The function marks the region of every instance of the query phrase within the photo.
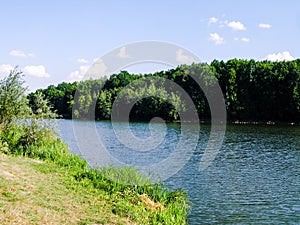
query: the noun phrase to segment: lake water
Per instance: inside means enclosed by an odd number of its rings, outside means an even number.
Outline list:
[[[163,170],[179,171],[164,181],[167,186],[172,189],[182,188],[187,192],[191,203],[191,209],[188,219],[190,224],[300,224],[300,126],[266,125],[227,125],[226,133],[223,144],[214,161],[203,171],[199,171],[199,165],[207,143],[210,131],[210,125],[200,125],[200,137],[197,141],[196,149],[190,154],[193,147],[188,144],[192,141],[186,140],[181,151],[181,157],[189,160],[184,161],[178,158],[169,165],[164,165]],[[99,147],[93,140],[96,136],[111,158],[128,165],[143,166],[149,166],[162,162],[167,163],[181,137],[180,124],[167,124],[166,127],[158,123],[152,125],[152,129],[159,134],[158,140],[161,134],[165,134],[165,138],[156,144],[156,148],[147,151],[147,144],[136,146],[140,151],[127,147],[119,141],[114,132],[110,122],[85,122],[66,120],[60,120],[59,127],[62,139],[68,143],[72,152],[84,156],[89,160],[97,160],[97,149],[92,149]],[[133,134],[140,138],[146,138],[151,134],[147,123],[133,123],[129,126]],[[90,127],[96,130],[96,135],[84,135]],[[195,131],[190,124],[188,137],[193,137]],[[92,155],[88,155],[82,146],[89,146]],[[125,125],[121,123],[116,125],[121,131]],[[81,127],[83,133],[81,138],[77,130]],[[84,141],[86,145],[77,144]],[[127,135],[125,127],[123,135]]]

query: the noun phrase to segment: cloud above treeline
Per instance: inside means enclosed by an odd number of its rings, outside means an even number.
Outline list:
[[[290,53],[289,51],[283,51],[285,52],[272,53],[267,55],[266,59],[272,61],[291,61],[295,59]]]
[[[78,61],[77,62],[81,64],[78,69],[75,70],[69,73],[68,77],[66,79],[67,82],[71,82],[80,81],[92,78],[95,79],[106,76],[110,73],[107,70],[107,68],[103,61],[99,58],[95,58],[91,60],[89,60],[84,58],[80,58],[76,60]],[[96,76],[95,74],[95,69],[97,74]],[[124,53],[125,55],[124,51],[122,54]]]
[[[51,76],[46,72],[46,70],[45,66],[41,65],[37,65],[39,66],[25,66],[23,70],[24,74],[29,76],[41,78],[47,78]]]
[[[48,78],[51,76],[50,75],[47,71],[45,66],[43,65],[27,65],[22,68],[17,68],[18,69],[23,72],[24,75],[27,76],[39,78]],[[35,54],[33,53],[28,53],[24,51],[14,49],[9,52],[9,55],[13,57],[27,58],[31,58],[35,57]],[[8,64],[4,64],[0,65],[0,73],[1,77],[6,76],[13,70],[16,68],[13,66],[14,65]]]
[[[43,65],[33,66],[35,65],[29,65],[19,69],[24,73],[25,76],[29,76],[39,78],[49,78],[50,76],[50,75],[46,70],[45,66]],[[8,75],[15,67],[9,64],[3,64],[1,65],[0,66],[0,76],[3,77]]]
[[[176,51],[176,61],[181,64],[191,64],[197,61],[195,60],[197,59],[195,59],[191,56],[184,53],[182,49],[180,49]]]

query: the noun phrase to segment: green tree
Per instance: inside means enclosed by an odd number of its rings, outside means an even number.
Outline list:
[[[40,143],[44,140],[48,138],[50,139],[55,136],[54,133],[55,129],[54,126],[54,122],[50,119],[55,119],[59,116],[52,110],[48,100],[45,98],[41,92],[38,92],[32,96],[33,103],[34,107],[32,109],[32,113],[29,119],[25,120],[23,126],[24,131],[24,135],[22,136],[21,141],[22,145],[30,145],[34,144],[36,145]]]
[[[48,100],[48,99],[45,98],[41,92],[38,92],[33,95],[33,106],[35,106],[32,109],[33,116],[32,114],[31,118],[40,119],[53,119],[57,118],[57,114],[53,111]]]
[[[210,107],[206,99],[214,95],[214,89],[218,83],[223,93],[229,120],[286,121],[296,122],[300,120],[300,60],[280,62],[261,61],[234,59],[226,61],[215,60],[209,65],[205,63],[195,63],[191,65],[181,65],[174,69],[141,75],[133,74],[124,71],[111,75],[108,79],[90,80],[69,84],[64,82],[55,87],[51,85],[46,89],[37,91],[43,93],[57,112],[65,118],[70,118],[72,109],[75,117],[83,119],[110,119],[111,108],[117,98],[122,98],[126,105],[138,99],[131,112],[132,119],[148,120],[154,116],[158,116],[170,120],[177,120],[179,116],[178,111],[184,110],[189,111],[189,106],[184,101],[175,84],[180,85],[191,98],[198,112],[199,118],[203,120],[210,120]],[[138,86],[132,86],[125,92],[121,90],[129,84],[151,77],[159,77],[173,81],[165,87],[163,83],[142,83]],[[149,98],[141,99],[144,93],[150,93]],[[34,104],[32,98],[30,93],[30,103]]]
[[[111,119],[112,98],[112,93],[108,90],[102,90],[99,95],[98,99],[97,100],[97,109],[96,113],[97,118],[107,120]]]
[[[31,96],[34,103],[33,111],[29,106],[28,100],[26,97],[25,93],[27,89],[23,86],[24,82],[22,72],[15,69],[10,72],[10,74],[0,81],[0,113],[1,117],[0,144],[1,146],[6,145],[6,152],[19,152],[24,155],[28,146],[43,142],[49,140],[54,137],[53,129],[50,125],[50,120],[46,120],[56,117],[55,113],[52,112],[47,100],[44,99],[41,92]]]
[[[0,81],[0,120],[2,133],[6,127],[14,121],[14,119],[23,117],[28,116],[30,112],[30,108],[28,106],[28,101],[25,95],[27,88],[23,86],[24,82],[23,77],[23,73],[16,68],[11,71],[9,75]]]

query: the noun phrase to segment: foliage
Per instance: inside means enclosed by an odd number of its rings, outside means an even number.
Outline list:
[[[45,99],[41,92],[38,92],[31,97],[34,103],[34,107],[32,109],[32,113],[29,119],[24,120],[22,126],[25,132],[21,140],[21,144],[22,146],[26,145],[30,146],[31,145],[37,145],[45,140],[52,139],[55,137],[55,129],[54,125],[55,123],[52,119],[57,119],[57,114],[51,110],[51,108],[49,105],[49,100]]]
[[[194,102],[200,119],[205,120],[210,120],[210,108],[204,93],[212,94],[210,88],[218,82],[223,93],[226,105],[229,120],[262,121],[274,121],[295,122],[300,121],[300,59],[292,61],[276,62],[232,59],[226,62],[215,60],[209,65],[204,63],[188,65],[182,65],[170,70],[141,75],[131,74],[126,71],[122,71],[109,77],[109,79],[91,80],[71,84],[63,83],[56,87],[52,85],[43,90],[37,90],[44,93],[57,112],[65,118],[72,118],[72,113],[70,109],[74,106],[73,117],[77,118],[98,119],[111,119],[111,109],[116,99],[125,104],[135,103],[130,113],[131,119],[147,121],[156,116],[172,121],[179,119],[179,112],[189,110],[189,106],[184,101],[181,93],[176,90],[175,85],[168,86],[161,83],[143,83],[143,79],[159,77],[170,80],[185,90]],[[151,92],[152,96],[144,98],[140,97],[146,92]],[[62,108],[69,110],[62,113]],[[73,87],[63,89],[62,86]],[[66,97],[72,101],[66,101]]]
[[[44,98],[40,92],[30,95],[34,103],[34,107],[31,109],[28,104],[28,101],[25,95],[26,88],[23,87],[24,82],[22,76],[22,72],[16,70],[12,70],[9,75],[0,82],[1,87],[0,92],[0,110],[2,127],[0,134],[0,142],[6,144],[6,152],[24,154],[29,146],[33,145],[37,145],[43,141],[51,139],[55,137],[55,134],[53,129],[52,122],[48,119],[53,119],[57,117],[56,113],[52,111],[48,101]]]
[[[77,88],[77,82],[72,83],[68,83],[64,82],[57,85],[58,86],[51,85],[46,89],[39,89],[34,93],[30,93],[28,96],[30,106],[34,109],[35,107],[35,101],[34,103],[35,95],[33,94],[41,93],[44,98],[46,99],[50,102],[51,106],[56,112],[58,114],[64,117],[65,118],[71,118],[72,113],[72,109],[74,102],[74,95]]]
[[[15,119],[29,115],[30,110],[28,106],[26,96],[25,98],[25,93],[27,89],[23,86],[24,83],[22,74],[23,73],[14,68],[9,75],[0,81],[0,116],[1,132],[4,132],[7,127],[12,123],[13,123]]]
[[[100,95],[101,97],[101,88],[104,84],[105,78],[98,80],[87,80],[83,82],[78,83],[78,84],[75,95],[73,97],[73,114],[75,118],[86,119],[94,119],[96,115],[95,114],[95,109],[97,102],[98,96]],[[72,117],[72,113],[68,116]],[[106,114],[105,110],[104,112],[104,116]],[[109,95],[105,96],[109,98]]]

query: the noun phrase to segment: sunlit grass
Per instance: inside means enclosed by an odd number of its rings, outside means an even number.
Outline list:
[[[87,163],[80,157],[70,153],[66,145],[59,140],[54,139],[43,142],[37,146],[29,146],[24,153],[19,152],[14,154],[21,154],[38,160],[21,157],[14,157],[1,154],[1,171],[7,171],[7,175],[1,173],[0,198],[0,216],[1,224],[21,223],[26,224],[43,224],[47,223],[56,224],[186,224],[188,206],[185,194],[181,191],[169,191],[161,184],[151,184],[151,177],[144,177],[131,167],[117,168],[112,167],[100,168],[89,168]],[[10,179],[9,173],[15,174],[14,178]]]

